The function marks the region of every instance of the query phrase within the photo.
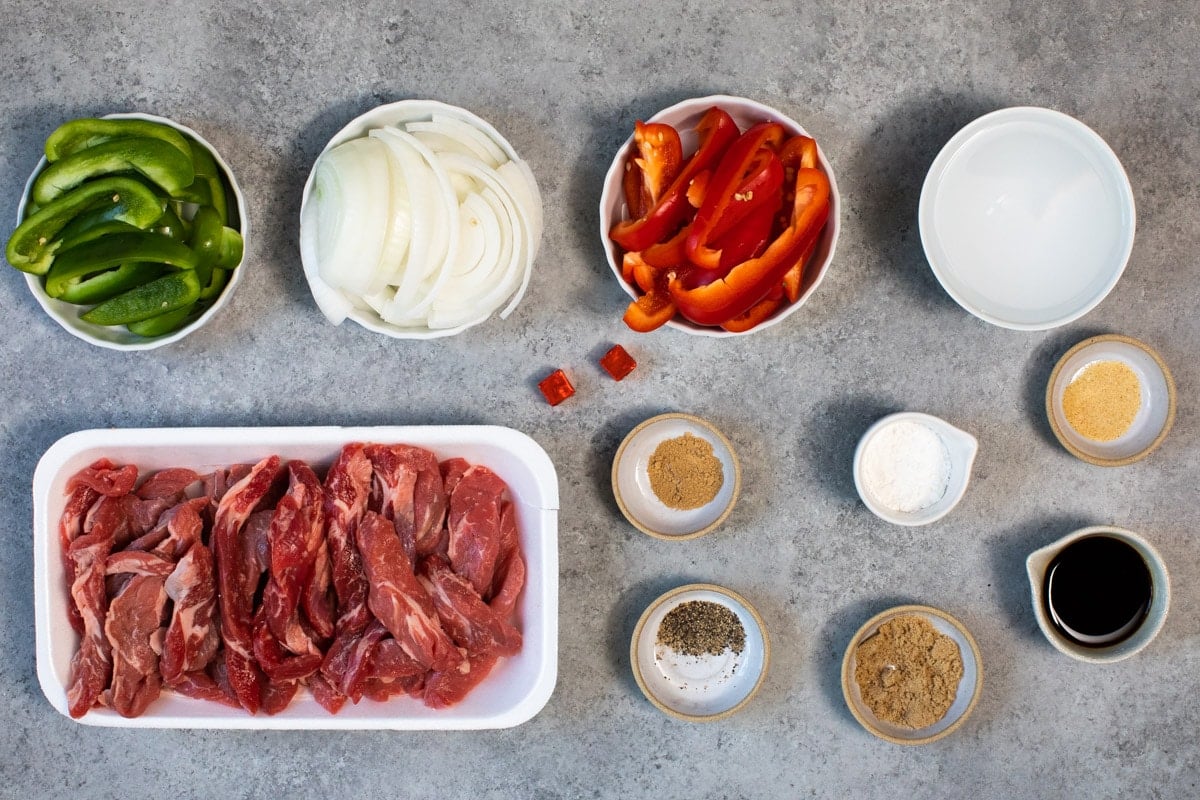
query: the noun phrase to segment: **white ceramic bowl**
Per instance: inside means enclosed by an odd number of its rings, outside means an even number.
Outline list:
[[[431,100],[403,100],[376,107],[355,118],[334,135],[324,148],[323,153],[344,142],[366,136],[373,129],[429,119],[433,113],[443,114],[466,123],[485,133],[499,146],[506,156],[523,170],[528,178],[538,210],[537,228],[534,232],[531,258],[536,258],[540,242],[541,197],[531,170],[511,145],[490,123],[462,108]],[[339,292],[324,282],[319,275],[316,242],[316,226],[305,213],[316,176],[315,162],[303,189],[301,207],[300,238],[301,259],[305,277],[316,302],[326,316],[340,316],[339,310],[346,302]],[[455,335],[486,320],[451,328],[433,329],[426,326],[402,327],[386,322],[375,311],[355,307],[345,317],[369,330],[397,339],[431,339]]]
[[[446,709],[432,709],[405,694],[381,703],[367,699],[329,715],[304,688],[282,713],[250,715],[246,711],[165,691],[142,716],[128,720],[109,708],[97,707],[77,721],[98,726],[159,728],[453,730],[507,728],[529,720],[545,706],[556,684],[558,635],[558,487],[556,471],[546,452],[524,433],[498,426],[400,426],[392,427],[353,427],[112,429],[82,431],[68,435],[50,447],[39,462],[33,478],[33,543],[37,677],[44,693],[55,709],[66,716],[70,665],[79,638],[68,623],[66,580],[57,527],[65,504],[67,480],[79,470],[104,456],[120,464],[136,464],[143,473],[179,465],[203,472],[227,465],[255,462],[274,453],[285,459],[303,459],[318,469],[327,467],[347,442],[402,442],[430,449],[441,459],[458,456],[490,468],[507,483],[515,509],[528,578],[515,608],[524,640],[521,652],[498,662],[493,672],[460,703]]]
[[[918,412],[901,412],[883,417],[870,427],[860,439],[854,455],[853,470],[856,489],[864,504],[875,514],[886,521],[905,526],[918,526],[931,523],[945,516],[957,505],[964,495],[969,482],[972,465],[978,450],[978,443],[974,436],[951,425],[938,417]],[[950,461],[950,474],[946,489],[940,500],[918,511],[903,511],[890,508],[874,495],[863,476],[863,456],[869,441],[885,427],[903,421],[910,421],[924,425],[937,433],[946,448]]]
[[[673,413],[658,416],[641,423],[628,434],[619,447],[613,461],[612,482],[615,499],[624,516],[634,527],[655,538],[674,540],[686,540],[700,537],[718,528],[732,512],[740,493],[741,475],[740,464],[730,442],[716,427],[701,418],[686,414]],[[723,472],[723,481],[720,489],[710,502],[696,509],[682,510],[672,508],[661,501],[654,492],[649,479],[649,462],[659,443],[686,434],[697,436],[712,445],[714,455],[720,460]]]
[[[1146,540],[1135,532],[1111,526],[1091,526],[1073,532],[1053,543],[1030,554],[1026,562],[1035,616],[1039,627],[1046,638],[1057,650],[1075,659],[1090,663],[1110,663],[1129,658],[1147,647],[1163,629],[1170,606],[1171,587],[1166,565],[1158,551]],[[1148,614],[1136,631],[1127,638],[1109,646],[1099,647],[1086,647],[1068,639],[1054,626],[1047,611],[1043,597],[1046,572],[1054,558],[1070,544],[1080,539],[1097,535],[1104,535],[1118,539],[1130,545],[1140,554],[1151,574],[1153,593]]]
[[[829,179],[831,192],[829,218],[804,273],[800,296],[796,302],[786,305],[770,318],[749,331],[734,334],[720,328],[696,325],[677,315],[667,326],[694,335],[718,337],[740,336],[760,331],[777,324],[792,314],[807,301],[822,281],[833,258],[840,230],[841,200],[833,170],[818,142],[818,162]],[[694,152],[697,142],[695,127],[710,107],[719,106],[729,113],[742,131],[755,124],[767,120],[779,121],[790,133],[810,135],[800,124],[774,108],[745,98],[721,95],[686,100],[661,110],[646,121],[668,123],[679,131],[685,156]],[[625,292],[634,300],[640,293],[624,280],[621,273],[622,250],[609,238],[609,231],[619,221],[628,217],[622,184],[625,164],[633,144],[632,134],[617,152],[605,177],[600,203],[599,218],[600,235],[610,268]]]
[[[1165,438],[1173,423],[1176,403],[1176,391],[1171,372],[1158,354],[1146,344],[1126,336],[1112,334],[1092,337],[1072,347],[1060,360],[1054,369],[1048,382],[1046,398],[1046,412],[1053,432],[1066,449],[1080,459],[1099,466],[1123,466],[1141,460],[1158,447]],[[1067,421],[1063,408],[1063,396],[1066,388],[1085,367],[1100,361],[1118,361],[1128,366],[1137,376],[1140,387],[1141,404],[1128,431],[1112,441],[1096,441],[1080,435]]]
[[[1132,249],[1135,227],[1133,190],[1117,157],[1101,137],[1077,119],[1049,109],[1018,107],[993,112],[973,121],[953,136],[935,159],[924,182],[919,205],[919,226],[925,253],[935,275],[952,298],[976,317],[1008,329],[1037,330],[1061,326],[1086,314],[1104,299],[1122,274]]]
[[[631,641],[630,658],[635,680],[645,696],[661,711],[682,720],[696,722],[710,722],[730,716],[745,706],[761,687],[768,670],[770,650],[769,640],[762,619],[745,598],[730,590],[710,584],[692,584],[677,588],[659,597],[643,613],[637,624]],[[658,629],[669,612],[681,604],[691,601],[710,602],[725,606],[737,616],[745,632],[745,646],[741,653],[726,652],[720,655],[685,656],[657,643]]]
[[[891,608],[873,617],[862,626],[850,641],[843,660],[841,679],[844,698],[853,716],[873,735],[895,744],[910,745],[927,744],[947,736],[959,728],[974,709],[982,690],[983,670],[981,655],[974,638],[962,623],[943,611],[925,605],[906,605]],[[958,686],[955,699],[945,715],[937,722],[922,729],[911,729],[895,725],[878,718],[863,701],[860,689],[854,677],[857,665],[856,652],[859,645],[876,633],[881,625],[897,617],[908,615],[918,616],[928,621],[938,632],[948,636],[957,644],[963,664],[963,674]]]
[[[26,282],[35,298],[50,317],[69,333],[94,345],[110,349],[134,351],[155,349],[177,341],[201,328],[228,303],[242,279],[244,271],[243,264],[250,245],[248,217],[244,197],[229,165],[215,148],[194,130],[164,117],[137,112],[106,114],[105,119],[136,119],[152,121],[173,127],[203,146],[210,152],[223,172],[235,201],[229,212],[236,212],[244,243],[243,258],[231,272],[228,282],[220,295],[204,313],[190,324],[165,336],[146,338],[133,333],[123,326],[101,326],[83,321],[80,317],[90,306],[73,305],[50,297],[45,291],[40,276],[25,274]],[[23,220],[34,180],[48,164],[44,155],[26,183],[17,211],[18,224]]]

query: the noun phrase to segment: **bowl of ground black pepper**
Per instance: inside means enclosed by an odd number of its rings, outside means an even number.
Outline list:
[[[711,423],[690,414],[672,413],[654,417],[640,424],[628,434],[618,449],[611,468],[614,497],[622,513],[634,527],[653,537],[676,540],[697,538],[714,530],[722,524],[733,510],[740,492],[741,476],[740,465],[730,441]]]
[[[956,731],[973,711],[982,688],[982,663],[978,647],[968,630],[949,614],[925,605],[908,605],[891,608],[871,618],[859,629],[848,646],[842,665],[842,691],[851,713],[871,734],[893,743],[907,745],[928,744]]]
[[[1162,358],[1149,345],[1127,336],[1108,334],[1086,339],[1068,350],[1055,366],[1048,383],[1046,397],[1046,413],[1053,432],[1065,449],[1082,460],[1098,466],[1124,466],[1143,459],[1160,445],[1171,428],[1175,414],[1176,392],[1172,375]]]
[[[765,678],[769,662],[769,641],[762,619],[746,599],[731,590],[711,584],[688,584],[666,593],[651,603],[639,619],[632,637],[630,655],[632,669],[639,688],[657,709],[685,721],[704,722],[725,718],[743,708],[757,692]]]

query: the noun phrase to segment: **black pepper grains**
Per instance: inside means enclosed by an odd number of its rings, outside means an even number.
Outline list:
[[[657,633],[657,642],[680,654],[696,656],[705,655],[719,655],[727,648],[736,653],[741,653],[745,646],[745,631],[740,620],[732,610],[722,604],[705,601],[688,601],[677,606],[665,615]]]

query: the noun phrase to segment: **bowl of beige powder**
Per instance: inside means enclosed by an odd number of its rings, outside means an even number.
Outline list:
[[[690,414],[668,413],[648,419],[633,429],[618,448],[612,467],[612,483],[615,500],[622,513],[633,526],[651,536],[664,539],[690,539],[705,535],[719,527],[731,513],[740,493],[741,475],[740,465],[731,442],[710,422]]]
[[[869,619],[852,638],[842,662],[842,691],[851,713],[867,731],[892,743],[908,745],[927,744],[950,734],[961,726],[973,710],[981,692],[983,671],[980,653],[973,637],[962,623],[943,611],[922,604],[893,607]]]
[[[1098,466],[1123,466],[1143,459],[1160,445],[1171,428],[1175,413],[1176,391],[1171,372],[1159,354],[1147,344],[1120,334],[1105,334],[1084,340],[1067,351],[1055,366],[1048,382],[1046,397],[1046,412],[1052,430],[1062,445],[1077,458]]]

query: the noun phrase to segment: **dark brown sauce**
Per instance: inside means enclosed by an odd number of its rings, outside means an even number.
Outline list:
[[[1049,565],[1044,578],[1043,601],[1054,627],[1069,640],[1086,647],[1107,647],[1124,640],[1136,632],[1148,614],[1153,596],[1153,583],[1149,568],[1138,551],[1126,542],[1111,536],[1100,534],[1079,539],[1062,550]]]

